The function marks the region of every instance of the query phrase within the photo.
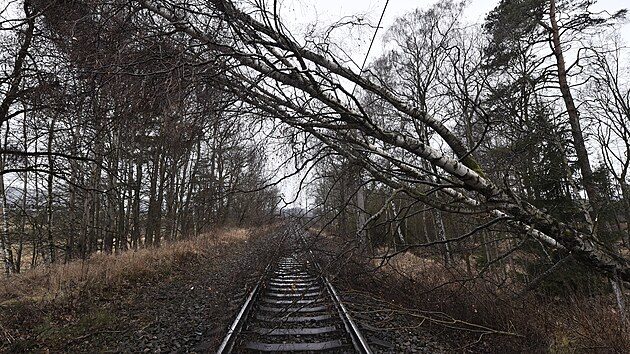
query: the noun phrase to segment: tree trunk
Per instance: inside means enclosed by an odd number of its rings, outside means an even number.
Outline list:
[[[585,189],[595,216],[600,212],[602,198],[593,178],[593,174],[581,127],[579,113],[575,105],[570,87],[568,83],[566,66],[560,38],[560,30],[557,23],[556,12],[556,0],[550,0],[550,17],[553,52],[556,59],[559,85],[562,96],[567,112],[570,124],[574,147],[576,151],[578,165],[582,174],[583,184]]]
[[[442,216],[442,212],[439,210],[433,209],[433,217],[436,230],[437,234],[435,238],[444,242],[444,260],[445,266],[449,266],[452,263],[451,246],[447,241],[446,232]]]
[[[105,195],[106,201],[105,200],[106,208],[105,215],[106,225],[103,236],[103,252],[109,254],[113,253],[114,247],[114,236],[115,232],[118,232],[117,213],[117,205],[116,201],[119,199],[117,182],[119,165],[118,158],[118,150],[115,150],[108,161],[107,182],[107,191]],[[113,137],[112,145],[117,146],[117,141],[116,137]]]
[[[154,242],[154,246],[159,247],[161,242],[162,232],[162,207],[164,200],[165,175],[166,169],[166,157],[162,156],[160,160],[159,169],[159,184],[157,190],[157,200],[155,206],[155,235],[153,240]]]
[[[395,237],[396,235],[400,241],[403,247],[408,244],[407,243],[401,229],[401,222],[399,219],[399,213],[394,200],[391,200],[391,204],[393,215],[393,219],[394,227],[392,233],[393,233]]]
[[[12,247],[9,232],[9,221],[7,215],[7,198],[4,180],[4,173],[0,177],[0,200],[2,211],[2,226],[0,231],[1,235],[0,240],[0,249],[4,270],[7,275],[15,272],[15,268],[12,251]],[[3,146],[5,150],[8,145],[8,139],[10,127],[9,123],[7,121],[7,127],[4,135]],[[5,167],[5,156],[3,153],[0,157],[0,171],[4,171]]]
[[[78,212],[77,208],[78,200],[77,196],[79,183],[79,161],[71,160],[69,161],[70,167],[70,179],[68,203],[68,217],[70,218],[69,233],[66,238],[65,255],[65,261],[67,262],[74,258],[76,245],[75,234],[81,231],[76,229],[75,225],[78,218]],[[73,132],[73,143],[71,149],[74,156],[78,156],[78,148],[80,136],[81,136],[80,126],[78,123]],[[26,152],[27,146],[24,147]]]
[[[0,182],[1,204],[2,211],[1,215],[2,219],[1,235],[0,240],[0,249],[3,266],[5,274],[8,275],[14,271],[9,253],[11,249],[9,238],[9,231],[8,222],[6,214],[6,196],[4,182],[4,175],[0,175]],[[4,164],[0,161],[0,169],[4,168]],[[3,160],[3,157],[0,159]]]
[[[181,204],[182,204],[180,220],[182,232],[182,235],[187,238],[190,237],[192,231],[196,236],[195,228],[195,207],[191,205],[194,192],[199,190],[198,172],[201,156],[201,141],[199,141],[196,146],[196,150],[195,159],[191,166],[188,181],[186,189],[182,187]],[[186,176],[186,170],[184,170],[184,176]]]
[[[93,198],[92,197],[93,203],[91,207],[91,223],[89,237],[88,253],[91,254],[95,252],[99,249],[99,244],[103,239],[103,230],[101,216],[103,213],[103,204],[101,201],[102,195],[100,191],[102,190],[101,184],[103,157],[103,148],[101,143],[96,144],[96,153],[92,176],[91,186]]]
[[[142,158],[139,157],[136,163],[136,174],[135,179],[133,182],[135,189],[133,198],[132,217],[132,236],[131,234],[132,247],[135,251],[139,248],[141,231],[140,233],[140,216],[141,182],[143,173],[142,170],[143,170],[142,165],[143,165]]]
[[[47,205],[46,209],[47,215],[47,239],[49,250],[50,263],[54,263],[56,259],[55,244],[53,229],[53,207],[54,197],[53,193],[54,175],[54,159],[52,154],[54,133],[56,118],[51,118],[49,127],[47,148],[48,154],[48,166],[49,170],[47,182]]]
[[[16,255],[16,261],[15,263],[16,273],[21,273],[21,266],[23,247],[24,238],[26,231],[27,207],[27,203],[28,177],[28,172],[23,172],[23,187],[21,203],[20,222],[19,234],[17,250]]]
[[[176,184],[177,180],[179,167],[174,160],[168,171],[167,178],[168,182],[166,186],[166,208],[165,231],[165,238],[170,241],[175,240],[176,221],[176,217],[175,217],[177,205],[177,198],[176,200],[177,192]]]
[[[367,234],[368,232],[366,222],[367,219],[366,206],[365,188],[359,180],[360,185],[359,186],[356,194],[357,206],[357,231],[358,241],[360,245],[370,247]]]
[[[620,181],[620,185],[621,189],[624,208],[623,212],[625,220],[626,229],[624,231],[623,237],[624,243],[626,247],[630,247],[630,185],[624,181]]]
[[[127,201],[129,178],[129,167],[128,169],[129,161],[124,159],[120,163],[120,169],[123,174],[119,177],[123,184],[118,184],[118,189],[116,192],[116,200],[117,204],[116,211],[116,237],[114,245],[116,252],[126,249],[128,234],[128,225],[127,208],[125,208],[125,201]]]
[[[34,222],[33,225],[32,250],[31,261],[31,269],[35,268],[37,264],[37,256],[39,253],[38,247],[41,243],[41,234],[38,222]],[[33,174],[35,196],[34,197],[34,206],[39,209],[40,203],[40,180],[38,172]],[[33,164],[38,166],[38,158],[37,153],[33,158]],[[36,142],[34,145],[34,149],[36,153],[39,151],[39,144]],[[35,127],[34,131],[34,135],[38,137],[39,133],[37,127]]]
[[[156,151],[156,155],[154,156],[152,169],[150,179],[149,204],[147,213],[147,217],[145,237],[145,247],[153,246],[156,231],[157,213],[157,191],[160,169],[160,155]]]

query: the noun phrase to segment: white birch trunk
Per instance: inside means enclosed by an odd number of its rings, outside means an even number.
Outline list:
[[[444,241],[444,257],[445,265],[447,266],[452,263],[452,259],[451,254],[450,245],[447,241],[446,232],[441,212],[442,211],[434,209],[433,212],[434,222],[436,229],[437,235],[437,239]]]
[[[407,243],[405,239],[401,229],[401,225],[400,221],[396,220],[398,217],[398,211],[396,207],[395,203],[392,199],[391,203],[395,225],[395,232],[399,239],[401,243],[401,244],[406,245]]]

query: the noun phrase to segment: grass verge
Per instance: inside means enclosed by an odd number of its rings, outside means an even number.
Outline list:
[[[495,272],[491,269],[482,275],[470,275],[464,264],[452,264],[447,269],[440,259],[430,255],[425,256],[404,252],[384,262],[380,259],[367,260],[363,256],[347,257],[347,253],[341,256],[335,250],[341,249],[342,240],[333,241],[331,236],[322,238],[322,243],[329,242],[335,246],[321,246],[328,258],[326,264],[336,264],[339,274],[337,278],[346,288],[380,299],[396,308],[395,315],[418,320],[424,330],[428,330],[461,353],[630,353],[630,330],[623,326],[613,294],[603,293],[588,296],[568,291],[563,295],[546,295],[540,291],[523,291],[524,286],[513,280],[499,279],[506,274],[502,269]]]
[[[168,243],[159,248],[130,251],[115,255],[96,254],[86,260],[48,266],[4,279],[0,282],[0,352],[20,353],[117,351],[128,348],[136,342],[139,335],[168,326],[180,327],[188,334],[196,333],[194,329],[182,325],[186,321],[191,323],[191,314],[182,313],[193,309],[196,322],[221,327],[218,318],[224,316],[227,292],[241,280],[236,279],[257,266],[242,259],[253,259],[247,252],[261,235],[271,233],[263,227],[255,229],[227,228],[203,235],[195,239]],[[223,284],[218,283],[227,276],[234,277]],[[203,316],[217,319],[214,324]],[[193,340],[199,342],[206,339],[200,337]],[[142,352],[145,348],[129,349]]]

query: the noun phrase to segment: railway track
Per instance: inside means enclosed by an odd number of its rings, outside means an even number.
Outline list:
[[[371,350],[341,301],[331,283],[323,276],[314,262],[305,260],[296,254],[279,259],[276,264],[268,266],[264,276],[260,279],[248,296],[231,326],[217,353],[254,353],[267,352],[282,353],[313,352],[336,353],[371,353]]]

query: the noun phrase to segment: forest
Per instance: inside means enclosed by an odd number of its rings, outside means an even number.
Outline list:
[[[630,273],[630,54],[619,29],[627,22],[627,9],[592,12],[593,0],[500,0],[482,23],[468,23],[462,16],[468,3],[450,0],[409,12],[381,31],[384,46],[377,58],[361,65],[337,42],[339,32],[375,30],[358,15],[324,28],[313,26],[295,34],[283,20],[283,4],[277,1],[183,0],[11,0],[0,7],[0,157],[2,210],[0,248],[6,275],[49,264],[88,258],[95,253],[117,253],[191,238],[224,225],[261,225],[275,220],[292,201],[282,195],[281,184],[291,179],[308,198],[306,214],[311,229],[345,238],[345,251],[382,265],[407,252],[432,261],[452,276],[448,281],[463,283],[476,279],[519,296],[532,292],[548,296],[605,296],[613,300],[621,328],[630,326],[625,310]]]
[[[212,226],[234,223],[255,222],[275,211],[277,194],[274,188],[262,189],[265,182],[265,151],[250,129],[244,129],[236,101],[230,94],[217,90],[203,77],[217,74],[216,68],[200,68],[182,64],[182,54],[175,41],[164,39],[144,41],[145,34],[132,34],[134,26],[112,30],[121,23],[112,23],[110,29],[100,28],[99,21],[109,16],[79,3],[73,4],[73,19],[65,18],[68,13],[61,3],[14,2],[3,9],[2,53],[2,157],[1,161],[3,214],[2,253],[5,272],[19,272],[26,259],[26,267],[87,257],[94,252],[112,252],[160,245],[162,241],[193,237]],[[20,17],[10,18],[16,11],[23,11]],[[78,32],[73,21],[80,21]]]

